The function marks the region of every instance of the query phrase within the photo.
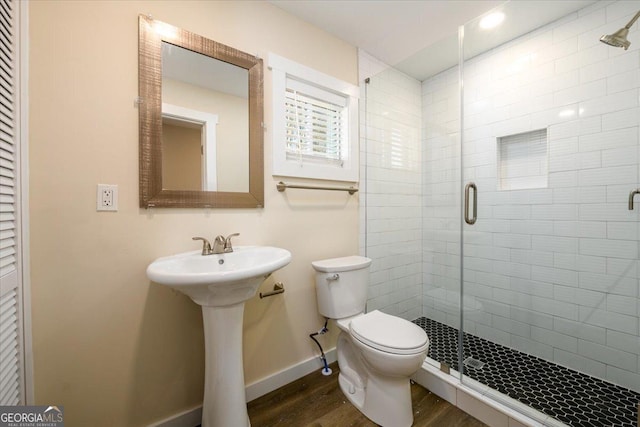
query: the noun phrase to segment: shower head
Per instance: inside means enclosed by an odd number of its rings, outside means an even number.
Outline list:
[[[636,13],[636,14],[626,26],[613,33],[609,35],[603,35],[600,39],[600,41],[608,45],[616,47],[621,47],[627,50],[631,43],[627,40],[627,36],[630,28],[640,16],[640,11]]]
[[[628,30],[627,28],[623,28],[609,35],[603,35],[600,39],[600,41],[608,45],[616,47],[621,47],[627,50],[631,43],[627,40]]]

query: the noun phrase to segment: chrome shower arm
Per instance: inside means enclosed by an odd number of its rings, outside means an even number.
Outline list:
[[[640,18],[640,12],[639,10],[636,14],[629,22],[624,28],[630,29],[633,24]]]

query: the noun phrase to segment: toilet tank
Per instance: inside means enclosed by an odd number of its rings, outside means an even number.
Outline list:
[[[364,312],[366,306],[369,277],[369,268],[372,261],[368,258],[359,256],[350,256],[339,258],[335,258],[311,262],[316,272],[316,289],[319,312],[325,317],[333,319],[339,319],[349,317]]]

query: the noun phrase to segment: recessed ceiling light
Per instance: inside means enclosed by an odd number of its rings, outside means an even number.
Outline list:
[[[559,112],[558,117],[563,118],[571,117],[575,115],[576,113],[577,112],[573,109],[567,109]]]
[[[505,17],[504,13],[500,12],[495,12],[490,14],[483,17],[478,25],[483,29],[490,29],[494,28],[503,22]]]

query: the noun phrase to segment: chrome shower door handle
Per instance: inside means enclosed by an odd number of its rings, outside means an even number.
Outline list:
[[[471,225],[475,224],[477,217],[477,187],[475,183],[471,182],[465,186],[464,216],[465,222]],[[469,214],[469,197],[470,189],[473,189],[473,215],[470,219]]]
[[[640,194],[640,188],[637,189],[633,190],[632,190],[629,195],[628,204],[628,210],[633,210],[634,208],[634,197],[636,194]]]

